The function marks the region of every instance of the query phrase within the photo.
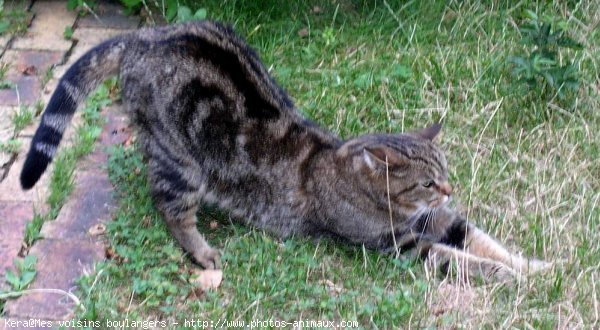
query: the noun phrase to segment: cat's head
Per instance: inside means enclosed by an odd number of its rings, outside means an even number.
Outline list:
[[[411,218],[445,204],[450,198],[452,189],[448,182],[447,163],[443,152],[433,141],[440,131],[441,125],[436,124],[416,132],[400,134],[372,135],[364,135],[347,141],[337,150],[336,155],[338,161],[345,173],[345,180],[350,181],[354,189],[363,193],[379,208],[386,208],[390,205],[394,213]]]

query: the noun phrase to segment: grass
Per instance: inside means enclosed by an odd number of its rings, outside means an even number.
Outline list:
[[[371,132],[402,132],[442,120],[444,127],[441,142],[447,153],[457,209],[513,250],[556,263],[551,271],[513,286],[485,285],[463,289],[427,275],[423,267],[332,242],[315,243],[299,239],[278,241],[258,231],[233,224],[227,216],[209,208],[199,214],[199,225],[211,244],[223,250],[225,280],[217,291],[199,292],[190,282],[195,269],[170,237],[151,203],[144,177],[144,161],[133,148],[114,149],[108,168],[121,204],[107,231],[113,257],[81,281],[81,295],[88,309],[79,317],[94,320],[116,319],[126,315],[132,320],[157,319],[173,321],[194,318],[205,320],[297,320],[301,319],[354,320],[365,328],[423,327],[506,328],[592,328],[599,325],[598,289],[600,250],[597,234],[600,230],[600,168],[597,132],[600,128],[599,55],[598,5],[592,1],[540,3],[529,1],[480,4],[476,1],[446,2],[385,2],[337,1],[285,2],[273,0],[259,3],[238,1],[203,4],[210,18],[228,21],[257,49],[277,80],[291,93],[303,114],[344,137]],[[565,101],[542,95],[534,88],[516,82],[507,59],[524,51],[517,28],[526,9],[567,19],[570,34],[584,46],[581,51],[562,54],[576,61],[582,87]],[[297,33],[305,28],[304,38]]]

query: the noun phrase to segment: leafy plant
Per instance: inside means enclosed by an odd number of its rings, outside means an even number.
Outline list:
[[[193,13],[192,14],[192,10],[189,7],[185,6],[180,6],[177,11],[177,15],[175,19],[176,22],[183,22],[193,20],[198,20],[205,19],[207,15],[207,12],[205,8],[201,8],[195,11],[197,12]]]
[[[27,288],[28,285],[34,280],[36,273],[35,266],[37,262],[37,258],[33,255],[29,255],[22,259],[20,258],[15,258],[13,261],[14,267],[15,265],[16,273],[9,269],[6,270],[6,280],[11,286],[13,290],[17,291],[21,291]]]
[[[512,56],[507,60],[514,65],[512,72],[519,80],[524,82],[532,88],[542,84],[542,90],[550,90],[562,100],[566,97],[568,92],[576,92],[580,84],[577,67],[573,61],[567,60],[561,64],[560,57],[560,48],[579,50],[583,46],[568,35],[568,25],[566,21],[547,16],[539,17],[535,12],[529,10],[525,12],[527,22],[519,28],[522,38],[521,42],[531,48],[527,53],[520,56]]]

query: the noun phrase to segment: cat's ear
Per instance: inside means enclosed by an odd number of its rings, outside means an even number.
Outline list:
[[[440,123],[436,123],[428,127],[415,132],[413,133],[423,138],[432,141],[438,136],[441,130],[442,126]]]
[[[398,154],[397,152],[390,148],[386,146],[376,146],[363,149],[363,159],[367,166],[373,170],[377,170],[384,169],[387,167],[397,167],[402,166],[405,162]]]

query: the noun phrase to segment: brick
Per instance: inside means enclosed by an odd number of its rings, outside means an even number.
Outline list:
[[[33,67],[34,74],[39,77],[44,77],[49,68],[63,61],[64,53],[60,51],[29,50],[9,50],[4,53],[3,60],[6,63],[10,63],[10,67],[9,72],[16,75],[21,75],[23,70],[27,68]]]
[[[24,236],[24,231],[27,224],[33,217],[33,209],[30,203],[26,202],[14,202],[0,201],[0,219],[2,219],[2,224],[0,228],[0,287],[3,287],[4,275],[7,268],[12,268],[13,260],[18,254],[21,249]]]
[[[72,291],[77,285],[76,280],[84,273],[88,273],[92,271],[95,263],[104,258],[104,248],[102,243],[88,240],[59,240],[45,239],[37,242],[31,249],[29,253],[37,256],[38,262],[36,266],[37,272],[36,278],[29,289],[42,289],[47,288],[60,289],[67,292]],[[7,302],[5,306],[5,316],[12,318],[29,318],[49,320],[67,320],[73,317],[74,302],[62,294],[50,293],[32,293]]]
[[[96,16],[92,15],[87,15],[77,22],[79,27],[88,28],[107,28],[105,27],[120,29],[135,29],[139,27],[140,23],[140,16],[126,16],[123,11],[123,7],[115,3],[101,2],[98,5],[95,11]]]
[[[36,16],[28,30],[27,34],[22,37],[15,38],[12,44],[12,49],[21,49],[52,50],[66,52],[71,48],[73,42],[64,39],[63,34],[65,27],[73,25],[77,17],[75,11],[68,11],[64,1],[36,1],[32,9]]]
[[[26,152],[29,148],[30,143],[30,139],[23,139],[22,148],[15,161],[10,168],[8,173],[4,180],[0,184],[0,201],[12,201],[16,202],[20,201],[27,202],[32,202],[34,206],[41,209],[45,207],[44,201],[46,200],[47,184],[50,176],[48,174],[52,169],[50,168],[43,174],[39,182],[31,189],[27,191],[23,191],[20,185],[19,178],[26,156]]]
[[[0,89],[0,106],[7,106],[34,105],[38,99],[41,93],[41,85],[39,80],[36,76],[10,75],[5,79],[16,85],[16,88],[6,89]]]
[[[114,207],[112,201],[112,193],[113,189],[106,173],[99,169],[92,170],[78,171],[76,174],[75,185],[75,189],[72,196],[62,208],[60,214],[54,221],[46,223],[42,230],[42,236],[46,239],[84,239],[89,236],[88,231],[92,226],[107,221],[111,219],[111,212]]]

